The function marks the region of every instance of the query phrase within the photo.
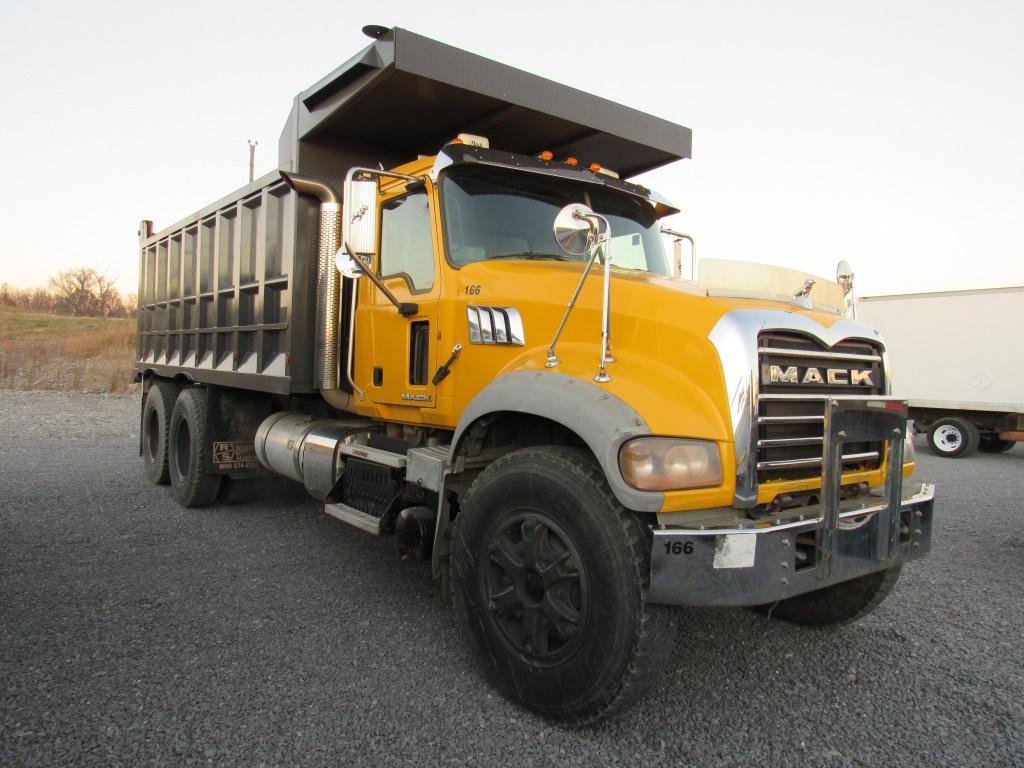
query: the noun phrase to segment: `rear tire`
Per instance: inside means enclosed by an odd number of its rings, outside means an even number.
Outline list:
[[[885,570],[869,574],[828,587],[760,607],[769,617],[808,626],[823,627],[847,624],[857,620],[871,612],[885,599],[895,586],[901,571],[900,565]]]
[[[181,505],[187,507],[207,506],[215,501],[221,484],[222,475],[207,472],[207,395],[205,390],[197,387],[190,387],[180,392],[170,418],[168,463],[172,494]]]
[[[618,505],[594,459],[582,451],[568,448],[540,447],[517,450],[496,460],[477,477],[464,498],[454,527],[451,573],[456,613],[466,626],[478,664],[494,686],[507,697],[549,718],[576,724],[599,721],[631,705],[653,686],[673,646],[675,611],[645,602],[649,575],[649,536],[636,516]]]
[[[152,383],[147,393],[143,408],[141,428],[142,434],[142,455],[144,463],[144,472],[148,480],[154,484],[165,485],[169,483],[168,452],[169,428],[171,413],[181,386],[170,381],[158,380]]]
[[[983,453],[993,454],[1006,452],[1012,448],[1017,442],[1009,440],[1003,440],[994,435],[982,435],[978,446],[978,450]]]
[[[976,426],[968,420],[957,417],[942,417],[931,424],[928,433],[928,445],[934,454],[948,458],[958,458],[968,455],[979,446],[980,435]]]

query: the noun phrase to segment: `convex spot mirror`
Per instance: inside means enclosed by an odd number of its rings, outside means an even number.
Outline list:
[[[357,260],[342,247],[336,254],[335,261],[336,267],[343,277],[351,279],[356,279],[362,276],[363,271]]]
[[[608,233],[607,219],[596,214],[587,205],[575,203],[563,207],[555,217],[553,228],[554,236],[559,247],[569,255],[580,256],[588,254],[601,235]]]
[[[847,261],[843,260],[837,264],[837,283],[842,287],[844,295],[848,295],[852,291],[854,277],[852,269]]]

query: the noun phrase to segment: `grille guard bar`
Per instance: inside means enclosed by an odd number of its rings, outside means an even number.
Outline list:
[[[903,445],[908,410],[906,401],[884,397],[830,398],[825,411],[821,504],[800,508],[798,517],[775,519],[766,527],[757,527],[765,522],[736,517],[716,527],[655,529],[653,533],[649,602],[679,605],[756,605],[770,603],[864,575],[924,556],[930,548],[934,487],[926,484],[905,494],[902,487]],[[842,445],[846,442],[874,442],[888,442],[888,469],[881,501],[841,500]],[[796,536],[809,533],[815,534],[809,557],[801,561]]]

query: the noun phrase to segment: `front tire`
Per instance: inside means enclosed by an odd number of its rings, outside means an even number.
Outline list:
[[[808,626],[823,627],[847,624],[858,620],[878,607],[895,586],[901,571],[901,565],[890,568],[761,607],[770,617]]]
[[[482,671],[505,696],[545,716],[570,723],[593,722],[612,715],[640,698],[654,683],[672,648],[674,614],[669,608],[646,604],[650,540],[637,517],[619,506],[592,457],[574,448],[539,447],[517,450],[498,459],[477,477],[464,499],[454,525],[454,548],[451,564],[455,609],[467,628]]]
[[[978,447],[980,434],[976,426],[968,420],[956,417],[942,417],[931,424],[928,433],[928,445],[934,454],[948,458],[958,458],[968,455]]]
[[[207,398],[205,389],[190,387],[180,392],[170,418],[168,463],[172,494],[181,505],[187,507],[200,507],[209,505],[216,500],[222,478],[220,474],[207,473]]]

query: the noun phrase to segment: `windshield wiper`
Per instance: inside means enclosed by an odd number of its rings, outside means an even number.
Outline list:
[[[508,259],[547,260],[567,261],[568,259],[563,255],[552,253],[529,251],[504,253],[488,257],[487,260]]]

